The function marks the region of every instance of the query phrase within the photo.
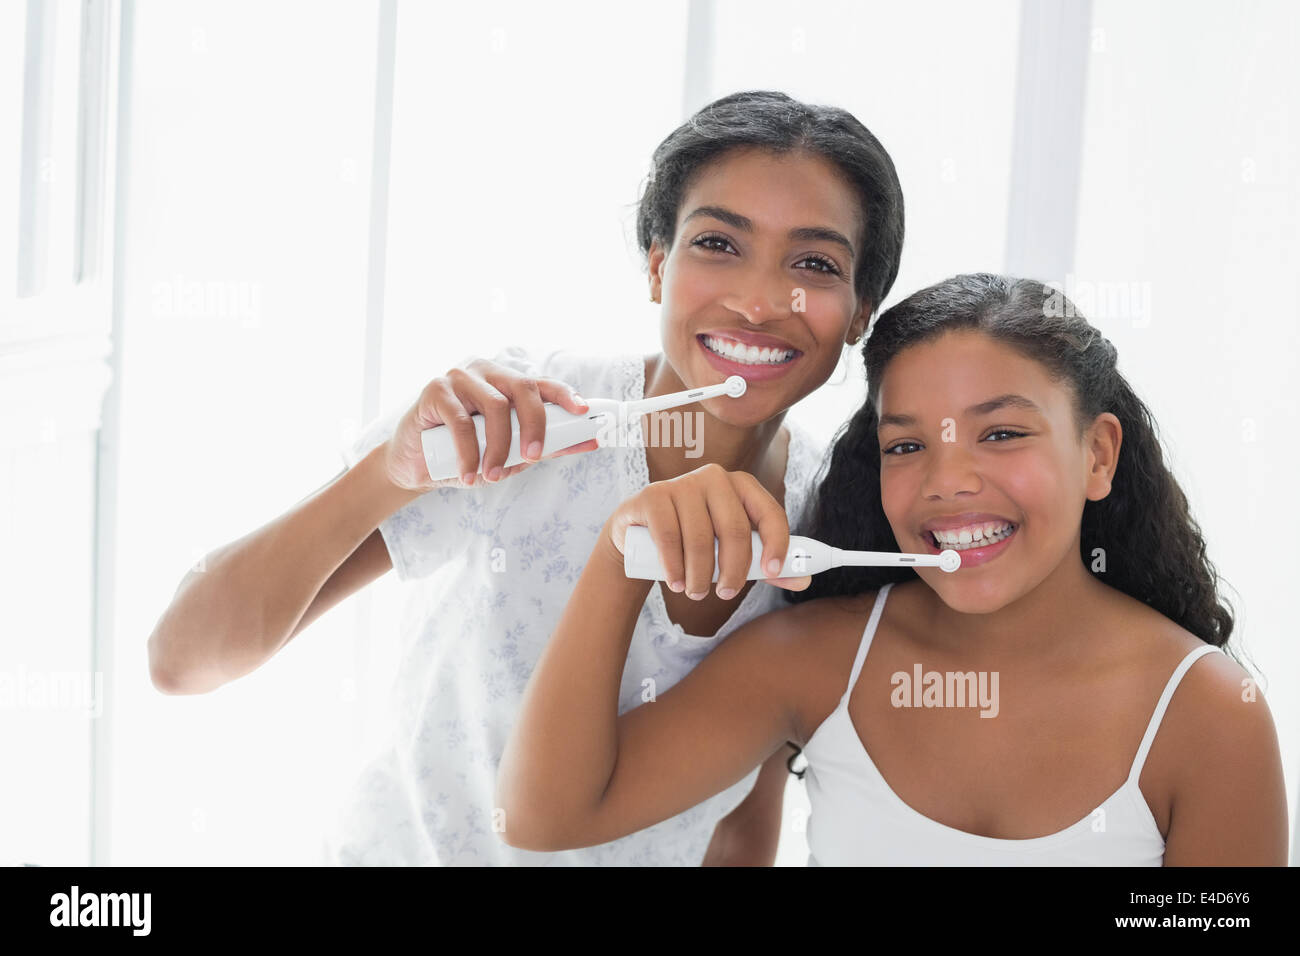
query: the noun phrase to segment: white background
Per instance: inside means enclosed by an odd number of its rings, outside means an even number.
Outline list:
[[[144,642],[186,570],[199,556],[272,520],[339,471],[339,448],[367,417],[364,392],[378,2],[148,2],[130,4],[133,23],[120,303],[116,508],[109,765],[98,768],[110,822],[97,862],[123,865],[314,862],[331,801],[383,733],[383,705],[405,590],[391,575],[320,619],[260,671],[204,697],[163,697],[149,682]],[[1299,660],[1287,598],[1297,563],[1271,556],[1300,537],[1290,492],[1295,482],[1300,190],[1297,185],[1298,13],[1289,3],[1137,5],[1098,0],[1091,7],[1073,270],[1051,278],[1104,303],[1088,316],[1119,348],[1121,367],[1154,412],[1176,471],[1238,610],[1238,632],[1261,671],[1281,741],[1293,809],[1300,766]],[[657,350],[658,321],[633,237],[634,206],[653,148],[686,117],[688,5],[681,0],[640,7],[604,3],[447,5],[401,0],[397,17],[379,406],[388,409],[463,358],[514,343],[537,349]],[[892,301],[953,273],[1005,269],[1022,16],[1019,2],[717,4],[704,72],[709,99],[743,88],[768,88],[850,109],[891,151],[907,198],[907,242]],[[86,569],[58,557],[85,546],[91,514],[70,517],[74,540],[42,540],[43,517],[63,496],[33,509],[33,482],[11,461],[5,485],[4,666],[85,643],[50,607],[85,605]],[[0,855],[49,864],[88,862],[85,753],[12,750],[0,795]],[[21,81],[21,6],[0,28],[0,171],[12,185]],[[825,387],[790,414],[826,439],[862,398],[861,369],[851,362],[844,385]],[[779,863],[803,865],[803,786],[790,780]],[[4,714],[10,747],[66,714]],[[204,291],[198,306],[177,304],[194,282]]]

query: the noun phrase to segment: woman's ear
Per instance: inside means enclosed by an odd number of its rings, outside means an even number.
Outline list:
[[[858,344],[861,340],[869,323],[873,307],[869,300],[864,299],[857,313],[851,323],[846,341],[852,345]]]
[[[1122,441],[1122,425],[1114,414],[1106,412],[1097,416],[1085,435],[1085,442],[1088,453],[1089,469],[1086,480],[1086,499],[1091,500],[1103,500],[1110,492]]]
[[[658,239],[654,239],[651,244],[648,256],[649,277],[650,283],[649,296],[651,301],[660,302],[662,298],[662,273],[667,253]]]

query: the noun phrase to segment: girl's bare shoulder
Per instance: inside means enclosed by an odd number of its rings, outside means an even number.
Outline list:
[[[1196,649],[1208,646],[1206,641],[1155,609],[1132,597],[1108,587],[1110,599],[1105,610],[1106,624],[1095,629],[1110,634],[1112,660],[1130,670],[1144,672],[1163,686],[1186,656]],[[1202,691],[1195,691],[1185,696],[1192,696],[1217,685],[1222,692],[1222,682],[1228,680],[1235,688],[1250,675],[1226,653],[1211,652],[1196,660],[1185,673],[1178,686],[1180,690],[1185,686],[1200,687]],[[1193,673],[1199,677],[1192,681]]]
[[[776,651],[767,658],[769,666],[779,668],[784,685],[789,689],[800,739],[794,742],[801,745],[828,714],[846,687],[862,634],[878,592],[872,590],[857,595],[818,598],[785,606],[766,615],[768,638]]]
[[[1162,781],[1172,794],[1199,772],[1214,774],[1232,752],[1256,750],[1261,759],[1275,746],[1275,727],[1255,677],[1226,652],[1211,651],[1193,660],[1184,670],[1169,699],[1149,754],[1143,780]],[[1206,641],[1158,611],[1129,596],[1120,594],[1112,605],[1113,620],[1109,631],[1115,644],[1114,665],[1144,685],[1140,698],[1154,704],[1190,652],[1209,646]]]

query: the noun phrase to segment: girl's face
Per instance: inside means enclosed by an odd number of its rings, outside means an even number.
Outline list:
[[[700,172],[682,197],[674,240],[667,251],[655,240],[650,253],[651,295],[663,304],[661,333],[666,358],[686,388],[718,383],[736,373],[747,379],[748,389],[742,399],[715,399],[709,410],[726,422],[751,425],[778,414],[826,382],[838,362],[845,341],[863,332],[872,307],[855,295],[853,277],[861,249],[863,225],[857,196],[831,163],[801,152],[782,156],[761,150],[739,149],[721,156]]]
[[[1059,567],[1083,569],[1078,546],[1083,502],[1103,498],[1109,491],[1121,437],[1118,419],[1105,412],[1080,436],[1076,430],[1069,388],[1052,380],[1042,365],[981,332],[960,329],[904,350],[890,362],[881,378],[879,400],[882,506],[901,550],[934,553],[952,546],[962,555],[962,567],[950,575],[936,568],[917,568],[917,572],[951,609],[967,613],[993,612],[1033,590]]]

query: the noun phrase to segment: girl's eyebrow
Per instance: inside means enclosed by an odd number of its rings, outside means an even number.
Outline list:
[[[1007,393],[968,407],[964,414],[978,416],[988,414],[1006,407],[1013,407],[1041,415],[1043,411],[1034,402],[1023,396],[1012,393]],[[893,425],[907,427],[915,425],[917,420],[914,416],[899,414],[887,414],[881,416],[878,425],[878,429]]]
[[[717,219],[737,229],[753,233],[753,223],[749,218],[719,206],[701,206],[692,211],[682,220],[683,225],[691,219],[700,216],[706,216]],[[851,243],[841,232],[822,226],[792,228],[788,233],[789,238],[800,240],[816,240],[832,242],[843,246],[852,258],[855,253]]]

